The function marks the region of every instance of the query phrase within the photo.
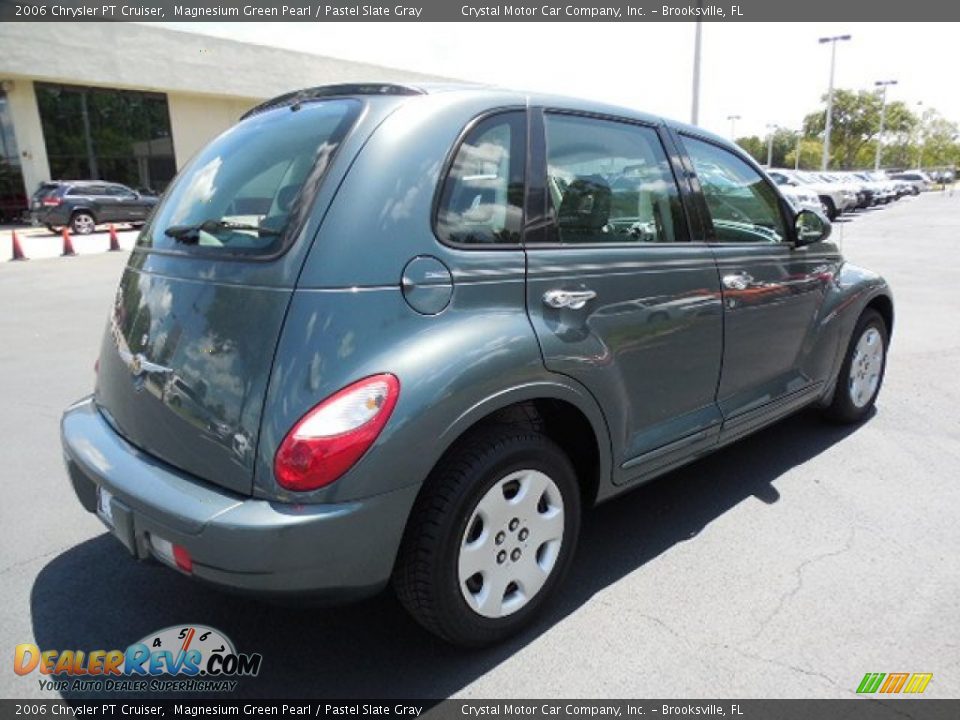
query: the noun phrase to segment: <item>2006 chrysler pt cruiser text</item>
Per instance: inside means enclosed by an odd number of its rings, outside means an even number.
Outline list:
[[[857,422],[871,412],[881,384],[893,320],[892,296],[882,277],[845,261],[830,239],[830,222],[810,209],[796,213],[759,168],[730,143],[697,129],[617,107],[487,88],[342,85],[310,89],[266,101],[199,153],[179,175],[142,231],[122,277],[104,334],[94,392],[65,411],[61,435],[69,474],[83,507],[97,514],[134,557],[155,560],[211,584],[268,596],[315,595],[331,601],[367,597],[392,582],[403,605],[426,627],[451,642],[472,646],[495,642],[525,626],[558,589],[573,557],[582,511],[810,405],[837,422]]]

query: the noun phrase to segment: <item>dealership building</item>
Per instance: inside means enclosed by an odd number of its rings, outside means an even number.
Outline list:
[[[243,112],[265,99],[300,88],[333,83],[367,81],[413,82],[443,79],[412,72],[141,25],[114,23],[0,23],[0,214],[0,220],[16,218],[40,183],[53,179],[103,179],[143,190],[162,191],[181,167],[212,138],[235,123]]]

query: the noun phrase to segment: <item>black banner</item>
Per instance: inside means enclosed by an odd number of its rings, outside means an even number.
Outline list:
[[[729,718],[733,720],[878,720],[908,717],[914,720],[955,720],[960,714],[960,700],[884,699],[864,697],[846,700],[545,700],[451,700],[435,701],[413,700],[284,700],[162,701],[129,699],[77,701],[0,700],[0,718],[63,717],[81,718],[146,717],[307,717],[343,720],[350,718],[456,720],[609,720],[649,718]]]
[[[725,22],[754,21],[946,21],[960,19],[960,4],[931,0],[916,0],[906,3],[895,0],[874,0],[870,2],[837,2],[833,0],[773,1],[769,0],[736,0],[732,3],[709,0],[668,1],[576,0],[569,2],[511,2],[503,4],[473,0],[406,0],[391,3],[293,0],[131,0],[0,0],[0,21],[128,21],[151,22],[169,21],[288,22],[386,21],[397,22],[432,22],[439,21],[484,22],[520,21],[531,22],[629,22],[702,21]]]

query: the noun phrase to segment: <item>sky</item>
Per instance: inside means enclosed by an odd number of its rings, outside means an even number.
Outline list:
[[[557,93],[595,99],[689,122],[691,116],[694,23],[286,23],[160,23],[170,28],[277,47],[516,88]],[[871,90],[877,80],[898,80],[888,91],[888,99],[905,101],[913,109],[934,107],[949,120],[960,121],[960,55],[956,55],[957,23],[738,23],[706,22],[703,26],[700,115],[699,124],[717,134],[731,135],[730,115],[737,115],[735,135],[766,135],[768,123],[798,130],[805,115],[817,109],[829,81],[830,46],[817,44],[818,37],[851,34],[852,40],[837,44],[836,87]]]

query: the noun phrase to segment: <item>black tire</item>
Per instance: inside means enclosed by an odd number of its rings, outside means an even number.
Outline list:
[[[62,228],[60,227],[47,224],[47,225],[44,226],[48,229],[48,231],[54,234],[58,234],[60,233]]]
[[[883,382],[889,345],[889,336],[887,327],[883,318],[876,310],[867,309],[860,317],[851,336],[845,356],[840,368],[831,404],[824,409],[824,416],[833,422],[848,424],[860,422],[872,411]],[[863,335],[870,329],[877,329],[883,344],[882,355],[876,387],[867,401],[859,406],[853,402],[849,388],[850,373],[857,345]]]
[[[89,212],[83,211],[78,211],[73,214],[70,224],[72,232],[79,235],[88,235],[94,232],[96,223],[95,218]]]
[[[829,196],[822,196],[821,201],[825,206],[828,219],[832,222],[838,217],[838,212],[835,205],[832,200]]]
[[[524,425],[492,425],[480,428],[462,441],[441,461],[431,474],[413,509],[398,556],[393,579],[396,593],[401,603],[422,626],[447,641],[461,646],[478,647],[501,641],[530,623],[565,576],[573,557],[580,526],[580,491],[574,469],[564,452],[547,437]],[[486,617],[471,609],[461,591],[458,570],[460,546],[474,510],[486,493],[508,474],[521,469],[535,469],[546,474],[558,488],[563,501],[564,525],[560,547],[556,560],[544,584],[522,607],[511,614],[496,618]]]

